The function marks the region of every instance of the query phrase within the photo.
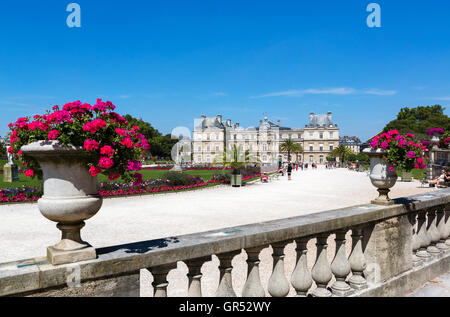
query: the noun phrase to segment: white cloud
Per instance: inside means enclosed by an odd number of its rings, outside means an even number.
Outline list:
[[[326,88],[318,89],[314,88],[301,90],[289,90],[270,93],[254,96],[249,97],[253,99],[272,97],[285,96],[295,96],[297,97],[310,94],[311,95],[343,95],[360,94],[364,94],[382,96],[389,96],[397,94],[397,91],[393,90],[383,90],[374,88],[370,89],[362,90],[358,90],[353,88],[345,87],[340,87],[336,88]]]
[[[441,97],[431,98],[435,100],[446,101],[450,101],[450,96],[446,96],[448,97]]]
[[[362,92],[365,94],[371,95],[384,96],[389,96],[397,94],[397,91],[393,90],[382,90],[374,88],[371,89],[369,89]]]
[[[255,99],[258,98],[274,97],[281,96],[300,96],[310,94],[316,94],[314,95],[322,94],[345,95],[347,95],[355,93],[355,89],[351,88],[342,87],[338,88],[315,89],[294,90],[290,90],[270,93],[250,97]]]

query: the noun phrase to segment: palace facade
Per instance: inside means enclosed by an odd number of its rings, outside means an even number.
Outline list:
[[[204,114],[193,132],[192,151],[194,164],[208,164],[220,159],[224,149],[229,149],[236,145],[240,146],[245,151],[249,151],[251,157],[256,157],[263,164],[275,164],[280,160],[284,162],[288,161],[288,153],[280,153],[280,144],[289,138],[304,148],[304,153],[291,153],[291,162],[324,163],[329,152],[339,145],[339,126],[332,122],[332,115],[329,111],[328,114],[310,114],[309,123],[303,128],[292,128],[280,126],[280,120],[275,124],[266,117],[260,121],[258,127],[242,128],[238,122],[232,123],[230,119],[224,120],[220,114],[215,117],[206,117]]]

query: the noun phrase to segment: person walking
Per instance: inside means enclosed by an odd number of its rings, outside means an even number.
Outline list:
[[[292,165],[290,162],[287,167],[288,180],[291,180],[292,166]]]

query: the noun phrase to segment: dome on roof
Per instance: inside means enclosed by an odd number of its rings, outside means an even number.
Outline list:
[[[315,114],[311,119],[309,125],[311,127],[324,127],[335,126],[331,120],[330,119],[328,115],[324,114]]]

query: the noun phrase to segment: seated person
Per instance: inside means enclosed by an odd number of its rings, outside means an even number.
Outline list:
[[[261,180],[262,182],[266,182],[267,184],[268,180],[268,176],[266,174],[262,174],[261,176]]]
[[[442,170],[440,176],[434,179],[429,182],[430,186],[430,187],[434,187],[437,184],[439,184],[439,182],[443,182],[447,181],[447,174],[445,170]]]

